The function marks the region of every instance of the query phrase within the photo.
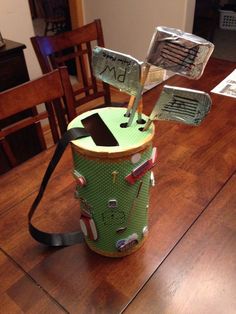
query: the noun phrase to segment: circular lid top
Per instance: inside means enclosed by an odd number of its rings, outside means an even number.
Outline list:
[[[83,150],[85,150],[97,153],[117,153],[126,151],[134,149],[144,145],[152,140],[154,133],[154,124],[152,123],[150,127],[147,131],[141,131],[140,128],[144,127],[145,124],[139,124],[136,122],[137,118],[137,112],[133,124],[129,127],[121,127],[122,122],[124,124],[128,122],[128,118],[124,116],[127,110],[126,108],[105,107],[105,108],[96,109],[88,111],[80,115],[71,121],[68,126],[68,129],[75,127],[85,127],[85,122],[88,117],[96,116],[96,120],[100,120],[99,125],[104,122],[105,128],[107,127],[110,131],[114,137],[114,141],[118,143],[113,146],[106,146],[106,131],[105,133],[98,127],[96,121],[92,120],[92,132],[88,133],[94,133],[90,136],[73,141],[72,143]],[[102,139],[102,143],[104,141],[105,145],[101,144],[97,145],[95,144],[96,138],[102,131],[104,135]],[[146,122],[148,119],[148,117],[142,113],[142,117]],[[91,137],[94,136],[94,139]]]

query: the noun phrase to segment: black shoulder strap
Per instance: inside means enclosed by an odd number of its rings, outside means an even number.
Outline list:
[[[29,231],[33,238],[38,241],[44,244],[52,246],[68,246],[77,243],[83,242],[83,235],[81,231],[72,232],[66,233],[48,233],[40,230],[33,226],[32,222],[32,218],[39,203],[43,195],[49,180],[65,149],[70,141],[78,139],[84,137],[89,136],[89,133],[83,128],[72,128],[67,131],[58,142],[56,149],[52,158],[44,175],[38,194],[33,203],[28,214],[28,223]]]

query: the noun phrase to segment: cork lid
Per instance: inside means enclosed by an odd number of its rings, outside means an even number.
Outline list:
[[[155,129],[153,123],[146,132],[141,130],[144,124],[137,124],[138,116],[135,116],[133,124],[129,127],[123,127],[128,122],[128,118],[124,116],[127,109],[125,108],[106,107],[88,111],[80,115],[71,121],[68,126],[68,129],[75,127],[85,127],[87,130],[87,121],[90,120],[89,132],[92,135],[72,142],[76,149],[89,155],[107,156],[114,157],[121,155],[126,155],[130,153],[144,149],[145,147],[149,145],[153,138]],[[141,118],[147,122],[148,117],[143,114]],[[91,130],[91,125],[92,127],[92,133]],[[101,135],[99,139],[99,134]]]

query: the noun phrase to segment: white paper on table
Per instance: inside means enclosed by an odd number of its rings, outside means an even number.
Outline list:
[[[236,98],[236,69],[222,81],[213,89],[210,91],[214,93],[223,95]]]

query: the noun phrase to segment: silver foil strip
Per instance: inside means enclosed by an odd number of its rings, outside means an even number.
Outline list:
[[[201,91],[171,86],[165,85],[162,92],[151,113],[148,124],[154,120],[168,120],[180,122],[186,124],[195,126],[200,124],[204,119],[210,110],[212,102],[210,96],[206,93]],[[144,130],[148,129],[144,126]]]
[[[198,79],[202,75],[208,60],[214,49],[214,45],[210,42],[193,34],[184,32],[178,29],[159,26],[156,28],[149,47],[146,60],[150,64],[161,67],[192,79]]]
[[[142,62],[140,62],[136,59],[128,55],[120,53],[115,51],[100,47],[95,47],[93,50],[92,62],[93,68],[93,72],[96,77],[109,84],[131,95],[136,96],[137,92],[140,87],[141,72],[141,68]]]

